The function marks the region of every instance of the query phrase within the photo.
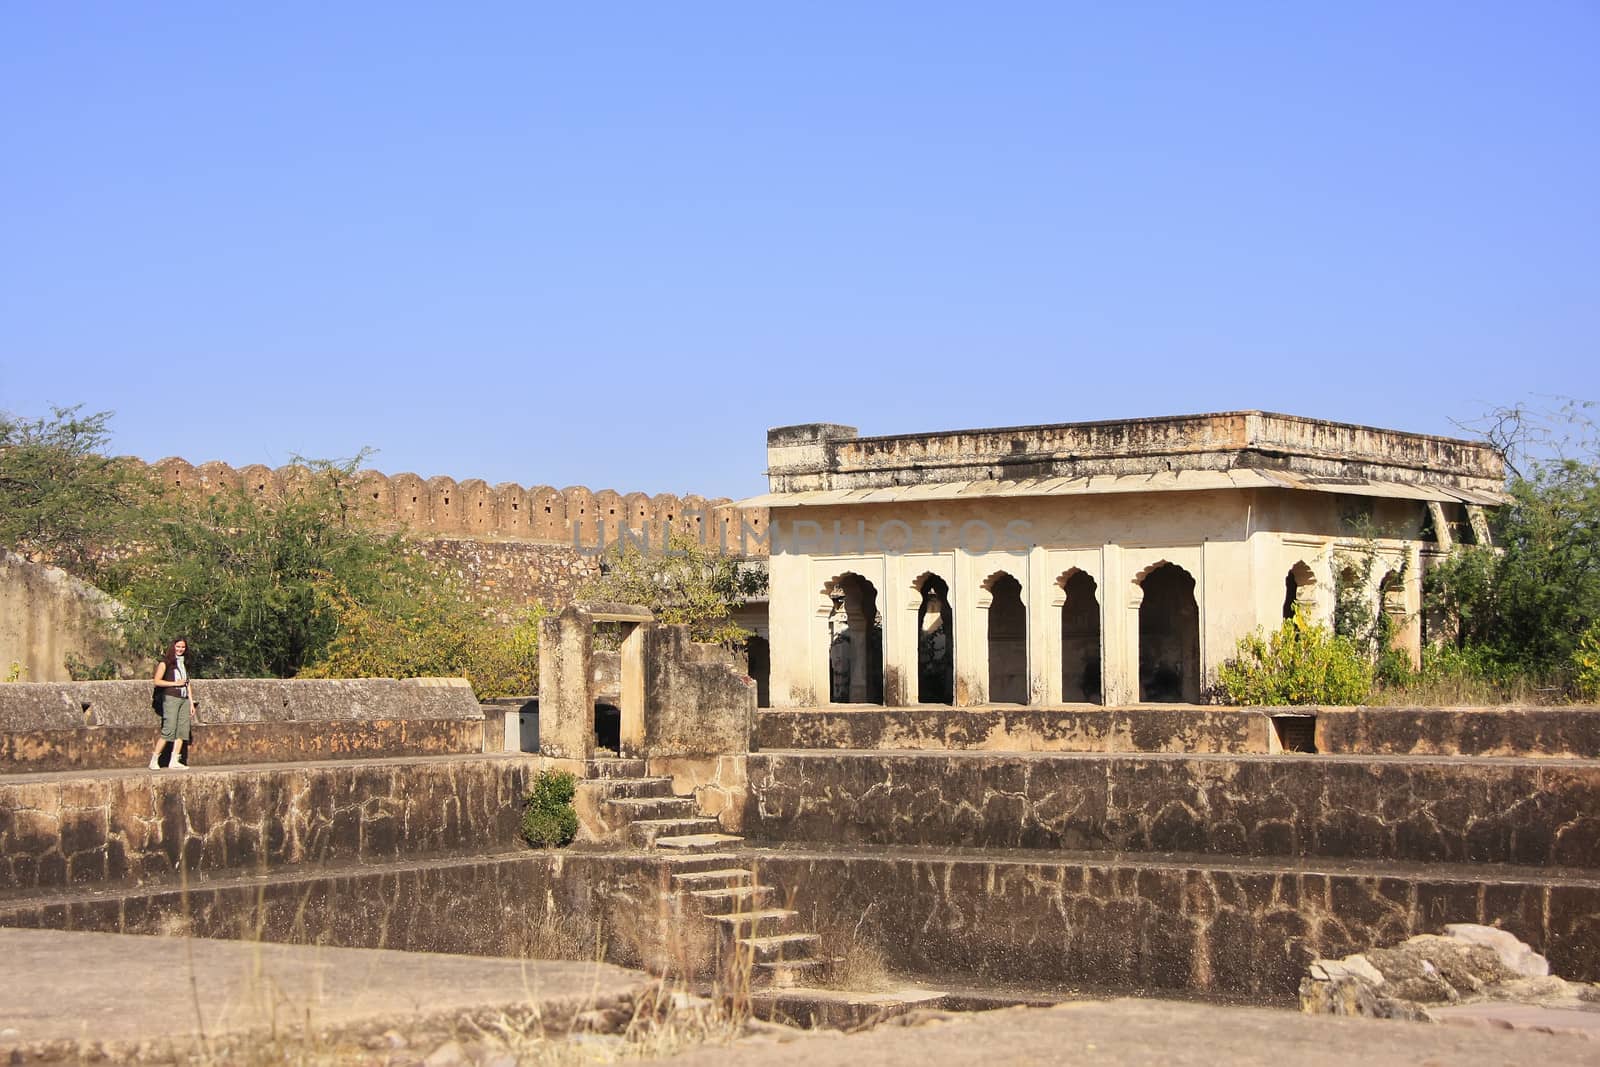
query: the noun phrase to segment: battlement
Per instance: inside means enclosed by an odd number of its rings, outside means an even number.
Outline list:
[[[748,555],[766,555],[767,509],[737,507],[727,497],[708,498],[695,494],[648,494],[573,486],[559,489],[546,485],[524,486],[510,481],[491,486],[481,479],[456,480],[444,475],[426,479],[408,472],[391,475],[367,469],[357,473],[356,493],[370,519],[420,537],[464,537],[473,539],[548,542],[594,546],[603,541],[615,542],[619,530],[648,531],[650,545],[659,544],[663,529],[684,533],[736,553],[744,543]],[[235,468],[216,460],[196,465],[174,456],[150,464],[164,485],[182,492],[215,493],[230,489],[277,497],[307,475],[306,468],[288,464],[275,469],[258,464]],[[751,534],[741,540],[741,530],[747,526]]]

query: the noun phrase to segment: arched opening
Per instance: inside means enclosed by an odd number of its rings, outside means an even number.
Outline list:
[[[1001,572],[985,583],[992,599],[988,612],[989,688],[988,698],[991,703],[1027,704],[1028,700],[1026,636],[1026,612],[1021,597],[1021,584],[1014,576]]]
[[[953,622],[947,582],[935,575],[928,575],[920,583],[921,602],[918,609],[917,624],[917,658],[918,676],[917,699],[919,703],[953,704],[954,691]]]
[[[1198,614],[1194,578],[1181,567],[1163,562],[1147,573],[1140,582],[1143,594],[1139,609],[1139,688],[1141,702],[1198,702],[1200,694],[1200,668]]]
[[[746,642],[747,674],[756,683],[757,693],[757,707],[764,708],[770,707],[770,646],[767,639],[758,635],[752,635]]]
[[[1075,570],[1060,581],[1065,594],[1061,617],[1062,631],[1061,661],[1062,671],[1062,699],[1067,702],[1101,703],[1101,621],[1095,581],[1086,572]]]
[[[826,591],[833,605],[828,617],[829,645],[830,703],[883,703],[883,636],[882,621],[878,611],[878,594],[874,584],[859,575],[847,572],[830,582]]]
[[[1315,577],[1308,565],[1302,561],[1296,563],[1285,576],[1285,597],[1282,609],[1282,617],[1287,620],[1293,617],[1297,607],[1303,608],[1309,616],[1313,608]]]

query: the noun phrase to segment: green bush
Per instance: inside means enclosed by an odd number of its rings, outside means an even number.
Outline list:
[[[1592,702],[1600,702],[1600,622],[1596,622],[1587,629],[1580,638],[1572,660],[1573,668],[1572,685],[1580,699]]]
[[[537,775],[526,798],[520,827],[523,838],[534,847],[560,847],[570,842],[577,835],[578,819],[572,804],[576,788],[576,778],[572,773],[546,770]]]
[[[1326,627],[1311,623],[1300,610],[1276,631],[1265,636],[1259,631],[1240,639],[1234,656],[1219,667],[1219,682],[1232,704],[1270,706],[1317,704],[1357,704],[1366,701],[1373,685],[1373,668],[1353,639],[1333,635]]]

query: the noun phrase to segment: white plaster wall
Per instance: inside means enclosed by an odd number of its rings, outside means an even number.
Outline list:
[[[1131,703],[1138,698],[1138,614],[1140,573],[1164,562],[1180,566],[1195,579],[1202,671],[1208,678],[1244,633],[1280,624],[1285,575],[1296,562],[1305,561],[1316,577],[1314,608],[1320,621],[1332,621],[1336,546],[1354,543],[1342,518],[1340,498],[1328,494],[1241,492],[1116,494],[1057,498],[1010,498],[774,509],[770,615],[774,706],[825,704],[828,693],[825,583],[846,571],[861,574],[876,586],[883,623],[885,671],[901,685],[887,687],[886,698],[909,703],[915,698],[917,578],[930,570],[950,584],[958,705],[982,703],[988,680],[986,580],[1002,570],[1019,579],[1028,616],[1028,692],[1033,705],[1060,702],[1061,578],[1076,567],[1094,579],[1101,612],[1103,691],[1106,703]],[[1418,502],[1379,500],[1373,509],[1374,523],[1389,534],[1376,541],[1386,562],[1377,567],[1373,582],[1414,549],[1423,506]],[[1414,613],[1420,608],[1421,567],[1414,562],[1407,574],[1406,605]],[[998,541],[982,553],[985,530]],[[806,520],[796,544],[793,523]],[[1413,613],[1405,632],[1418,630]]]

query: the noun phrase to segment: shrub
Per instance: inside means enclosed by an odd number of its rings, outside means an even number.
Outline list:
[[[1232,703],[1268,706],[1315,704],[1357,704],[1366,700],[1373,684],[1373,668],[1352,638],[1333,636],[1326,627],[1313,623],[1299,610],[1276,631],[1265,636],[1259,631],[1240,639],[1234,656],[1219,667],[1219,682]]]
[[[1573,656],[1573,686],[1580,699],[1593,702],[1600,701],[1600,622],[1596,622],[1587,629],[1580,638]]]
[[[534,847],[560,847],[570,842],[577,835],[578,819],[572,804],[576,789],[576,778],[572,773],[546,770],[537,775],[526,798],[520,827],[523,838]]]

